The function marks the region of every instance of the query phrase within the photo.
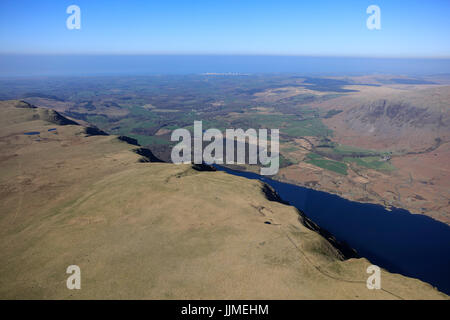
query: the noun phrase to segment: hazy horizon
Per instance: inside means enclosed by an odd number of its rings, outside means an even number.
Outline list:
[[[2,0],[0,4],[0,77],[98,75],[113,75],[227,73],[298,73],[310,75],[334,75],[389,74],[421,75],[450,73],[450,45],[447,32],[450,28],[450,21],[444,13],[450,11],[450,2],[441,0],[428,3],[419,0],[395,1],[380,0],[376,2],[355,0],[339,2],[329,0],[307,1],[199,1],[193,3],[176,0],[163,2],[147,1],[92,1],[82,0],[72,1],[28,0],[20,1]]]
[[[352,75],[375,74],[400,74],[412,76],[420,76],[450,73],[450,59],[420,59],[343,57],[285,56],[255,55],[0,55],[0,77],[71,76],[122,75],[186,74],[217,73],[294,73],[308,75]]]

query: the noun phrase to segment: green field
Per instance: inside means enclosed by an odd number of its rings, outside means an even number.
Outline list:
[[[334,152],[335,152],[339,154],[358,154],[373,155],[377,155],[381,153],[378,151],[371,150],[367,149],[359,148],[351,146],[342,145],[338,145],[334,148]]]
[[[280,115],[276,114],[266,115],[259,114],[255,115],[245,115],[240,119],[233,122],[237,124],[244,124],[248,127],[258,128],[279,129],[281,135],[286,135],[291,137],[312,136],[326,136],[331,134],[331,131],[323,124],[319,118],[300,119],[298,116],[290,115]]]
[[[377,151],[349,146],[343,145],[338,145],[329,141],[328,143],[323,143],[322,146],[318,146],[316,149],[322,153],[330,155],[330,157],[337,156],[342,157],[365,156],[378,156],[384,152]]]
[[[305,161],[306,162],[322,168],[328,170],[335,172],[339,174],[346,175],[347,173],[347,164],[340,162],[327,159],[317,154],[313,153],[309,153]]]
[[[360,166],[362,166],[371,169],[385,171],[390,171],[395,170],[395,168],[392,164],[387,161],[381,161],[379,157],[371,157],[357,158],[345,157],[343,160],[348,163],[354,163]]]

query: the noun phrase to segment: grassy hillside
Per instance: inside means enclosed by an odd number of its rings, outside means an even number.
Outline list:
[[[267,191],[262,183],[217,172],[198,172],[188,165],[140,162],[141,156],[132,151],[137,147],[111,136],[87,135],[84,127],[71,123],[55,122],[56,114],[49,118],[43,109],[34,108],[17,101],[0,102],[0,298],[63,299],[93,298],[98,299],[249,299],[310,299],[317,298],[346,299],[387,299],[448,298],[423,282],[382,271],[382,290],[367,290],[366,285],[368,260],[360,259],[343,260],[342,254],[317,233],[302,224],[304,220],[294,208],[267,199]],[[81,267],[81,290],[67,290],[65,268],[74,264]]]

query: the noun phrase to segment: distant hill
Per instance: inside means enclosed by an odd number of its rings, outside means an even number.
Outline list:
[[[340,98],[324,103],[322,107],[336,108],[344,111],[327,120],[327,124],[335,130],[337,134],[350,140],[353,136],[354,143],[362,147],[377,147],[381,149],[392,149],[412,151],[423,150],[433,145],[438,137],[443,141],[450,141],[450,86],[441,86],[426,88],[414,86],[410,88],[366,88],[360,93]]]

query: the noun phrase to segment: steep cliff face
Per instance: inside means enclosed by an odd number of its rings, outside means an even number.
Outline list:
[[[297,209],[276,201],[277,197],[262,183],[218,172],[196,170],[189,165],[141,162],[142,155],[135,153],[136,146],[114,136],[86,134],[85,128],[77,124],[57,125],[47,119],[32,117],[40,108],[17,108],[17,101],[0,102],[0,163],[0,298],[78,299],[82,298],[229,299],[299,299],[326,298],[357,299],[448,298],[421,281],[382,271],[382,290],[367,290],[366,285],[368,261],[363,259],[348,259],[319,233],[320,229],[298,213]],[[66,270],[69,265],[78,265],[81,269],[81,290],[72,291],[66,288]]]

